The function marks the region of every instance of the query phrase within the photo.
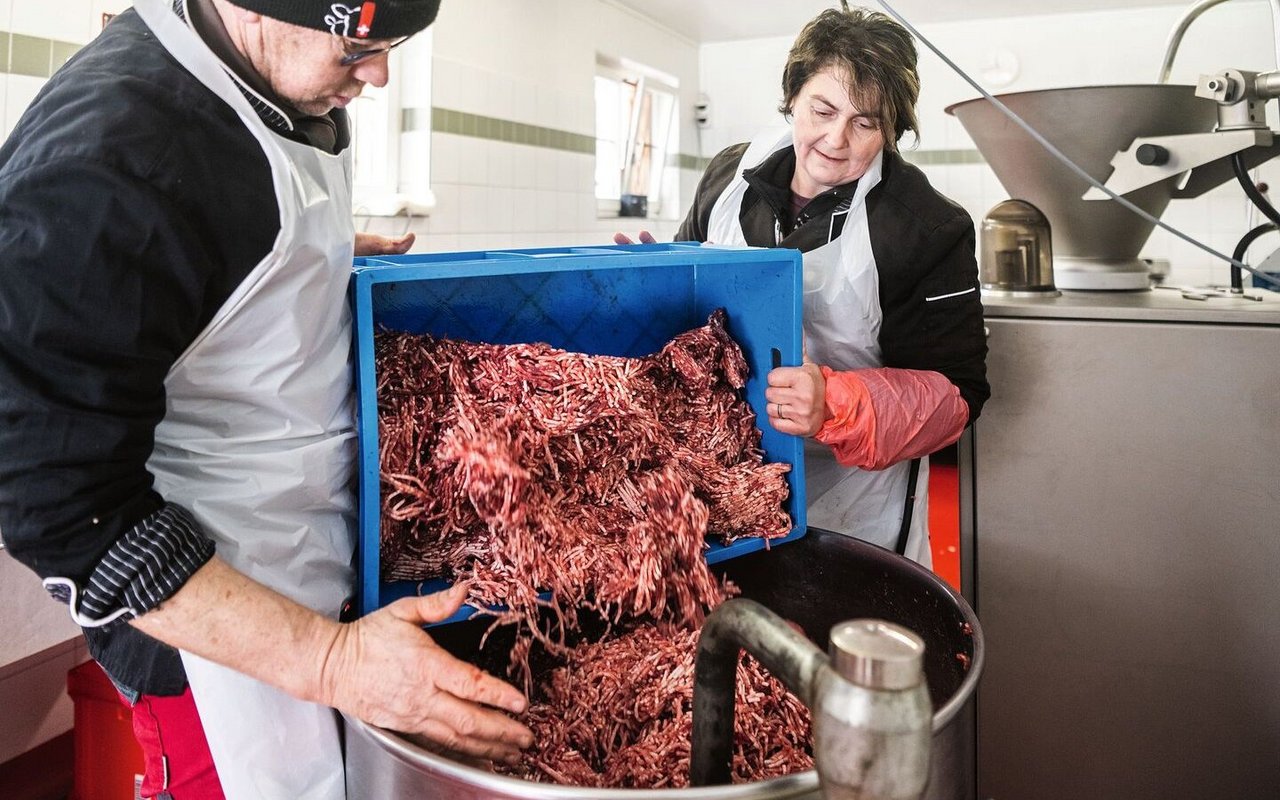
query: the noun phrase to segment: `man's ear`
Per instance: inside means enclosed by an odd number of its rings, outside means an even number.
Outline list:
[[[229,29],[233,25],[261,25],[262,15],[258,12],[247,9],[237,5],[229,0],[213,0],[213,4]]]
[[[263,36],[262,28],[264,17],[259,13],[242,7],[228,0],[212,0],[215,9],[235,48],[248,58],[251,42],[261,42]]]

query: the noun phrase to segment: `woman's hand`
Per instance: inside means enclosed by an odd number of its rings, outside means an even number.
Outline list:
[[[416,235],[410,232],[398,237],[389,237],[363,232],[356,232],[355,239],[354,256],[359,257],[364,256],[397,255],[406,253],[411,247],[416,239]]]
[[[656,240],[650,232],[642,230],[638,233],[639,244],[657,244]],[[613,239],[614,243],[621,245],[633,244],[637,243],[624,233],[619,232],[614,235]]]
[[[517,689],[442,650],[420,626],[446,619],[459,608],[466,595],[466,585],[455,585],[451,590],[427,596],[401,599],[352,623],[341,625],[325,660],[322,675],[325,703],[374,725],[421,736],[445,750],[473,758],[516,762],[520,751],[533,743],[532,731],[503,712],[523,713],[528,702]]]
[[[766,412],[773,427],[780,432],[796,436],[809,437],[817,433],[830,416],[825,403],[826,383],[819,365],[806,363],[798,367],[779,367],[770,371],[765,396],[767,401]]]

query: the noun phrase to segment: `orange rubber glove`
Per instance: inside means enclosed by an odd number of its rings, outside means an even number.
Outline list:
[[[968,421],[968,408],[955,385],[939,372],[888,368],[865,369],[837,372],[823,365],[821,369],[826,382],[825,400],[829,417],[813,438],[831,447],[840,465],[878,471],[901,461],[927,455],[957,440]]]

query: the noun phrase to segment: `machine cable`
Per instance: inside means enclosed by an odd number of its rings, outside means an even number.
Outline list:
[[[907,489],[902,522],[894,551],[899,555],[905,556],[910,532],[917,492],[917,488],[921,463],[921,458],[915,458],[910,463]]]
[[[1280,213],[1266,198],[1250,178],[1244,165],[1242,154],[1238,152],[1232,156],[1232,165],[1234,174],[1251,202],[1273,223],[1280,226]]]
[[[1242,261],[1250,245],[1257,239],[1269,232],[1280,230],[1280,226],[1274,223],[1265,223],[1252,229],[1241,238],[1234,252],[1234,260]],[[1231,294],[1243,294],[1242,272],[1233,263],[1231,269]]]
[[[1235,176],[1249,199],[1271,222],[1262,224],[1252,229],[1241,238],[1233,254],[1234,260],[1242,263],[1249,246],[1262,235],[1280,229],[1280,212],[1267,199],[1248,175],[1241,153],[1237,153],[1232,156],[1232,165]],[[1243,294],[1242,271],[1233,263],[1231,267],[1231,294]]]

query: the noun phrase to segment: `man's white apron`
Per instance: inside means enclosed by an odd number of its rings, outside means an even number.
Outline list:
[[[870,190],[881,181],[882,153],[860,178],[841,234],[824,246],[804,254],[804,331],[806,356],[812,361],[840,371],[883,366],[878,337],[882,318],[878,292],[878,275],[870,240],[865,198]],[[909,474],[909,462],[903,462],[877,472],[839,466],[830,448],[812,440],[805,440],[806,489],[809,524],[850,535],[895,550],[901,528]],[[741,171],[757,166],[773,153],[793,145],[790,129],[781,135],[774,130],[754,140],[743,155],[737,174],[717,200],[710,217],[708,241],[726,245],[746,245],[738,214],[747,186]],[[927,533],[928,458],[921,459],[916,495],[905,555],[926,566],[932,565]]]
[[[260,143],[270,165],[282,224],[274,246],[174,365],[166,378],[167,407],[148,466],[163,497],[188,508],[216,542],[218,556],[245,575],[327,616],[336,617],[353,581],[355,440],[349,363],[351,323],[346,297],[354,237],[351,213],[349,153],[335,156],[276,135],[260,119],[215,56],[163,0],[137,0],[135,8],[163,45],[181,64],[233,108]],[[186,652],[181,655],[227,800],[343,798],[345,794],[338,719],[332,709],[299,701],[274,688]]]

